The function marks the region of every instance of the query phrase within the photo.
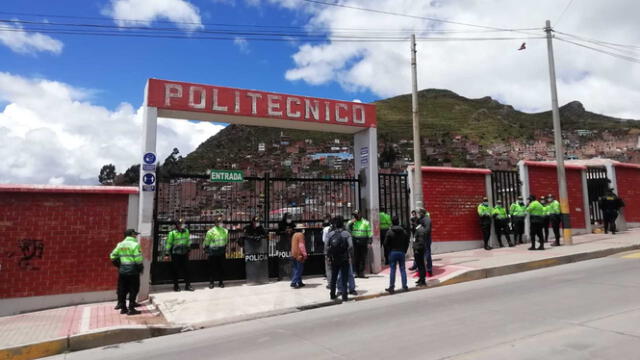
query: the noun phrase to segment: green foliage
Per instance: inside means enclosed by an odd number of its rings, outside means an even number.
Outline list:
[[[114,180],[116,176],[116,170],[114,165],[112,164],[107,164],[102,167],[99,174],[98,178],[99,182],[103,185],[112,185],[114,184]]]

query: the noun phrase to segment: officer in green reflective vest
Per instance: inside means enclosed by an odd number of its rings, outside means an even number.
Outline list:
[[[117,245],[110,254],[110,259],[113,264],[118,267],[118,288],[117,293],[118,297],[116,309],[120,309],[121,314],[135,315],[141,312],[135,309],[137,305],[136,300],[140,285],[140,274],[143,269],[143,259],[140,246],[136,237],[139,233],[132,229],[128,229],[125,233],[125,239],[117,244]],[[127,294],[129,298],[129,307],[127,308],[126,304]]]
[[[372,230],[369,222],[361,216],[359,210],[354,210],[353,214],[353,219],[348,223],[347,227],[352,236],[354,248],[354,264],[357,277],[362,278],[366,278],[364,274],[367,255],[368,251],[368,247],[372,242]]]
[[[529,195],[529,203],[526,210],[530,217],[530,230],[531,246],[528,250],[536,250],[535,241],[536,235],[539,239],[539,246],[537,250],[544,250],[544,239],[543,232],[542,228],[544,221],[545,210],[543,205],[536,199],[535,195]]]
[[[477,212],[480,219],[480,224],[482,232],[484,245],[484,250],[491,250],[492,248],[489,244],[490,237],[491,231],[491,224],[493,208],[489,205],[488,198],[484,196],[482,203],[479,204],[477,208]]]
[[[560,232],[561,216],[560,203],[556,200],[554,198],[552,194],[548,194],[547,199],[547,212],[549,216],[551,226],[554,234],[555,240],[554,244],[551,246],[560,246]]]
[[[385,239],[387,231],[388,231],[392,224],[391,216],[386,212],[386,208],[382,207],[381,206],[379,214],[380,228],[380,233],[381,239]],[[389,265],[389,249],[383,245],[385,264]]]
[[[540,195],[539,201],[542,205],[544,209],[544,218],[542,226],[544,238],[544,243],[548,242],[549,232],[550,219],[550,215],[549,211],[550,209],[546,200],[546,198],[543,194],[541,197]]]
[[[496,234],[497,240],[500,247],[504,247],[501,239],[503,234],[507,241],[509,247],[513,247],[514,245],[511,241],[509,233],[509,218],[506,210],[503,206],[501,200],[497,200],[495,206],[492,211],[492,215],[494,219],[494,223]]]
[[[523,238],[525,223],[526,211],[526,207],[524,202],[522,196],[518,196],[517,201],[511,204],[509,211],[511,218],[512,227],[514,234],[514,244],[523,244]]]
[[[222,216],[218,216],[216,220],[216,225],[207,232],[203,243],[204,251],[208,255],[209,275],[209,288],[214,289],[214,282],[217,278],[219,288],[224,288],[224,264],[226,256],[226,249],[229,239],[228,230],[224,226],[224,219]]]
[[[180,218],[175,224],[175,229],[168,234],[165,246],[165,260],[171,259],[174,288],[176,292],[180,291],[179,282],[179,276],[182,272],[185,283],[185,290],[190,291],[194,291],[190,284],[189,269],[188,270],[189,253],[191,249],[191,243],[189,230],[184,225],[184,221]]]

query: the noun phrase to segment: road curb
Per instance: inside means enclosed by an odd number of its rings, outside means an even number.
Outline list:
[[[112,345],[125,342],[136,341],[154,337],[168,335],[177,333],[181,331],[182,327],[160,326],[137,326],[135,327],[118,327],[95,331],[88,333],[74,335],[63,337],[57,339],[21,345],[8,348],[0,349],[0,360],[23,360],[34,359],[42,357],[51,356],[68,352]]]

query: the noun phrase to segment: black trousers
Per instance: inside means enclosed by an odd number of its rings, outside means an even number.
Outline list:
[[[414,250],[414,258],[419,276],[419,282],[424,282],[426,278],[425,257],[425,251],[426,250],[423,249],[419,250]]]
[[[491,220],[482,218],[480,222],[480,224],[482,232],[483,237],[484,245],[486,248],[489,244],[490,237],[491,231]]]
[[[368,252],[368,245],[366,241],[360,241],[356,240],[354,243],[354,265],[356,274],[360,277],[364,275],[365,267],[366,260]]]
[[[550,221],[551,225],[554,235],[555,239],[555,243],[558,244],[560,243],[560,233],[561,215],[559,214],[554,214],[550,215]]]
[[[224,273],[225,253],[218,255],[208,255],[209,279],[210,283],[213,284],[216,280],[221,283],[224,279]]]
[[[343,301],[348,299],[348,292],[346,291],[348,288],[349,273],[349,269],[350,265],[348,260],[341,263],[331,263],[331,269],[330,292],[330,296],[333,298],[336,294],[336,290],[337,284],[338,274],[340,274],[341,285],[341,289],[345,289],[341,293]]]
[[[542,227],[544,234],[544,242],[546,242],[548,241],[549,233],[550,217],[551,216],[548,215],[544,216],[544,220],[542,226]]]
[[[523,243],[523,237],[525,225],[525,221],[524,217],[513,217],[512,219],[512,223],[514,235],[514,242],[517,243]]]
[[[506,219],[496,219],[495,221],[495,225],[496,237],[499,244],[502,248],[503,244],[501,239],[503,235],[504,235],[509,245],[512,245],[509,233],[508,220]]]
[[[119,274],[118,281],[118,288],[117,292],[118,298],[118,304],[122,305],[123,310],[127,308],[126,304],[127,294],[129,299],[129,309],[133,309],[136,298],[139,291],[140,283],[140,274],[131,275],[127,275]]]
[[[543,228],[544,223],[543,219],[539,219],[541,220],[533,220],[532,219],[530,228],[531,246],[533,248],[535,248],[535,240],[537,236],[539,240],[539,247],[542,248],[544,247],[544,236],[542,226]]]
[[[618,211],[614,210],[604,210],[603,213],[603,220],[605,233],[608,233],[609,229],[614,235],[616,232],[616,226],[615,222],[617,218],[618,214]]]
[[[188,254],[181,255],[173,254],[171,256],[172,269],[172,273],[174,286],[179,286],[179,280],[181,273],[182,273],[185,284],[188,288],[190,285],[190,279],[188,265],[189,259]]]
[[[384,246],[384,240],[388,231],[388,229],[381,229],[380,232],[380,237],[383,248],[384,260],[384,262],[387,266],[389,263],[389,256],[390,250],[388,246]]]

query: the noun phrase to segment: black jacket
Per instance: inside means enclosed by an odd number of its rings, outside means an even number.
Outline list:
[[[415,239],[413,249],[419,251],[424,250],[431,245],[431,221],[430,217],[424,217],[419,219],[415,234]]]
[[[388,248],[391,251],[399,251],[403,253],[407,252],[409,244],[409,236],[404,228],[398,225],[393,225],[387,232],[384,241],[384,246]]]

